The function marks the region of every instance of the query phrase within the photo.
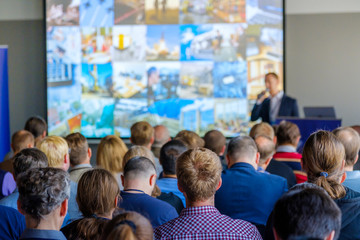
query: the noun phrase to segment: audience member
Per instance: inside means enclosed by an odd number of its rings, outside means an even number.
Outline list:
[[[139,214],[135,212],[126,212],[121,214],[120,214],[115,217],[109,222],[107,224],[104,231],[103,240],[125,239],[128,240],[153,240],[153,229],[148,219]]]
[[[265,170],[271,174],[274,174],[283,177],[287,179],[288,185],[289,188],[295,185],[296,183],[296,179],[294,174],[291,168],[285,164],[275,160],[276,159],[272,159],[269,164]],[[276,144],[276,138],[275,133],[273,128],[270,124],[263,122],[256,124],[251,128],[249,135],[251,137],[254,139],[258,136],[261,135],[266,136],[273,140],[274,144]]]
[[[45,120],[42,117],[38,116],[33,116],[35,117],[31,117],[26,121],[24,129],[32,133],[35,139],[35,145],[36,147],[38,143],[46,137],[47,131],[47,124]]]
[[[346,172],[346,178],[342,185],[350,188],[355,191],[360,192],[360,171],[353,169],[356,162],[358,161],[360,145],[360,141],[359,134],[355,130],[350,127],[341,127],[334,130],[333,132],[340,142],[344,145],[345,151],[345,165],[344,169]]]
[[[160,150],[162,146],[166,143],[171,140],[170,134],[166,126],[162,125],[158,125],[154,127],[154,142],[151,147],[151,149],[155,157],[159,159],[160,157]]]
[[[15,155],[13,165],[15,179],[21,174],[25,172],[30,169],[37,168],[41,168],[48,167],[48,160],[46,156],[43,152],[38,149],[34,148],[25,148]],[[0,200],[0,205],[1,205],[17,209],[17,202],[19,195],[18,188],[16,188],[13,193],[6,197]]]
[[[72,133],[65,137],[66,142],[67,141],[68,145],[71,150],[69,155],[70,157],[70,169],[69,171],[70,175],[70,179],[75,182],[78,183],[79,180],[82,174],[92,168],[90,161],[92,154],[91,147],[90,149],[86,138],[80,133]]]
[[[11,240],[18,240],[25,229],[25,217],[16,210],[10,207],[2,206],[0,204],[0,235],[2,239]]]
[[[277,127],[276,135],[277,137],[277,142],[278,146],[277,147],[276,152],[273,157],[276,160],[284,163],[291,167],[296,177],[297,183],[301,183],[306,181],[307,179],[306,173],[302,169],[301,165],[301,161],[302,155],[296,151],[299,142],[301,137],[299,128],[296,124],[286,121],[282,121]]]
[[[215,206],[221,213],[233,218],[246,220],[259,226],[265,226],[267,219],[271,212],[275,203],[283,193],[287,192],[287,184],[286,179],[275,175],[266,174],[256,171],[260,155],[257,150],[256,144],[252,138],[245,136],[233,138],[228,144],[227,155],[229,169],[224,171],[222,175],[222,186],[217,192],[215,196]]]
[[[273,140],[266,136],[262,135],[258,135],[255,139],[255,142],[258,149],[258,151],[260,155],[258,167],[257,169],[259,172],[268,173],[266,170],[267,167],[270,163],[275,152],[275,145],[273,141]]]
[[[101,139],[100,143],[98,146],[96,160],[96,164],[112,173],[116,179],[120,188],[120,189],[124,189],[123,188],[120,177],[123,171],[123,160],[124,156],[128,149],[124,142],[118,137],[113,135],[109,135]]]
[[[360,125],[354,125],[350,127],[355,130],[359,135],[360,137]],[[354,166],[353,169],[356,170],[360,170],[360,161],[357,161]]]
[[[129,211],[135,211],[143,215],[149,219],[153,227],[156,227],[178,216],[178,215],[174,207],[167,203],[150,196],[155,186],[156,178],[156,174],[155,167],[152,161],[144,157],[136,157],[129,160],[126,164],[124,170],[124,174],[122,178],[124,189],[121,193],[122,201],[120,201],[119,207]]]
[[[104,169],[94,169],[88,171],[83,174],[78,183],[77,202],[80,210],[85,218],[74,221],[63,228],[61,230],[68,240],[95,239],[99,239],[103,231],[106,221],[112,218],[113,213],[117,207],[120,190],[117,181],[111,173]]]
[[[227,169],[227,164],[224,155],[226,148],[226,139],[225,137],[220,131],[216,130],[210,130],[204,135],[204,139],[205,143],[204,147],[216,153],[219,157],[223,167],[223,170]]]
[[[253,239],[262,239],[256,227],[242,220],[234,220],[227,216],[220,214],[218,210],[214,207],[214,195],[221,185],[221,175],[222,167],[217,155],[208,149],[202,148],[195,148],[187,151],[180,156],[176,162],[176,173],[178,180],[179,189],[183,192],[186,199],[186,207],[181,213],[179,217],[174,219],[155,229],[155,239]]]
[[[306,188],[304,189],[297,189],[291,190],[280,198],[275,205],[273,213],[273,229],[276,240],[285,240],[299,238],[330,240],[338,238],[341,226],[341,212],[339,208],[326,192],[315,188]]]
[[[176,172],[175,168],[177,159],[181,154],[187,150],[186,145],[182,142],[178,140],[171,140],[162,147],[160,153],[160,162],[163,168],[163,177],[157,181],[157,185],[158,185],[161,191],[167,193],[172,192],[182,200],[184,206],[186,205],[185,200],[183,193],[179,191],[178,186],[178,182],[176,176]]]
[[[68,200],[70,196],[70,182],[69,175],[63,170],[55,168],[33,168],[20,175],[17,180],[17,184],[19,189],[18,210],[25,216],[26,222],[26,230],[21,234],[21,239],[49,239],[66,240],[65,236],[59,231],[67,212],[68,204]]]
[[[178,133],[177,134],[174,139],[183,141],[187,146],[189,150],[190,149],[200,147],[204,147],[205,145],[205,141],[196,133],[192,131],[187,130],[183,130]]]
[[[354,191],[340,184],[346,179],[346,174],[344,173],[345,157],[345,152],[343,144],[339,141],[335,135],[327,131],[317,131],[308,138],[304,146],[302,157],[303,167],[308,177],[308,182],[313,183],[325,189],[332,199],[334,199],[342,212],[342,224],[339,239],[360,239],[360,228],[358,227],[360,223],[360,193]]]
[[[41,142],[39,142],[37,146],[40,150],[44,152],[48,159],[48,163],[49,167],[59,168],[65,171],[68,171],[70,164],[69,154],[70,150],[66,141],[62,138],[58,136],[49,136],[44,138]],[[70,180],[70,197],[68,207],[68,214],[71,221],[81,218],[82,216],[78,208],[76,201],[77,187],[77,183]]]

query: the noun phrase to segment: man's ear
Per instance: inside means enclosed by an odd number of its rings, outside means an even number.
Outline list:
[[[156,174],[152,174],[149,179],[149,182],[150,186],[155,186],[156,180],[157,175]]]
[[[276,147],[277,141],[277,136],[274,136],[273,141]]]
[[[23,215],[25,215],[25,213],[21,207],[21,204],[19,200],[17,200],[17,208],[19,212]]]
[[[260,160],[260,153],[258,152],[256,153],[256,157],[255,161],[256,165],[258,165]]]
[[[67,213],[68,207],[68,199],[66,199],[61,203],[60,210],[60,215],[61,217],[65,217]]]
[[[225,158],[228,168],[230,168],[231,167],[230,162],[230,158],[228,154],[226,154]]]
[[[324,239],[329,240],[333,240],[335,235],[335,230],[331,231],[331,233]]]
[[[155,139],[153,135],[150,140],[150,145],[152,145],[153,144]]]
[[[222,148],[222,149],[219,154],[219,156],[223,156],[225,152],[226,148],[226,146],[225,144]]]
[[[124,187],[125,181],[124,176],[125,175],[121,174],[121,182],[123,187]]]
[[[222,178],[220,177],[218,185],[216,189],[216,192],[222,185]]]
[[[265,162],[266,167],[268,164],[269,166],[269,164],[272,159],[272,157],[268,158]]]
[[[29,145],[28,143],[26,147],[29,148],[33,148],[34,146],[34,144],[33,143],[29,143]]]
[[[118,194],[115,198],[114,204],[115,202],[115,208],[118,206],[119,196]]]
[[[89,146],[87,153],[89,159],[91,159],[92,153],[92,151],[90,147]]]
[[[42,138],[45,138],[47,133],[46,131],[47,130],[43,131],[42,136]]]
[[[180,192],[184,194],[184,190],[183,189],[180,185],[178,181],[177,184],[177,185]]]
[[[354,166],[357,162],[359,157],[359,155],[358,153],[354,162]]]

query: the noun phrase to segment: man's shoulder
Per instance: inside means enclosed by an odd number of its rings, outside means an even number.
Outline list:
[[[284,93],[283,100],[284,101],[291,103],[296,102],[296,99],[285,94]]]

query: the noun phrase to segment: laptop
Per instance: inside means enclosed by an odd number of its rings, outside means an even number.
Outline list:
[[[334,107],[304,107],[304,113],[306,118],[323,118],[334,119],[336,118],[335,111]]]

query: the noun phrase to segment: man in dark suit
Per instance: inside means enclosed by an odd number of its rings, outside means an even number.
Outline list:
[[[292,116],[297,117],[299,116],[297,103],[296,99],[290,97],[284,94],[284,92],[279,90],[279,79],[277,73],[268,73],[265,77],[266,90],[260,93],[252,111],[251,117],[251,121],[256,121],[260,116],[263,122],[267,122],[273,124],[278,116]],[[268,91],[270,96],[266,95]]]

